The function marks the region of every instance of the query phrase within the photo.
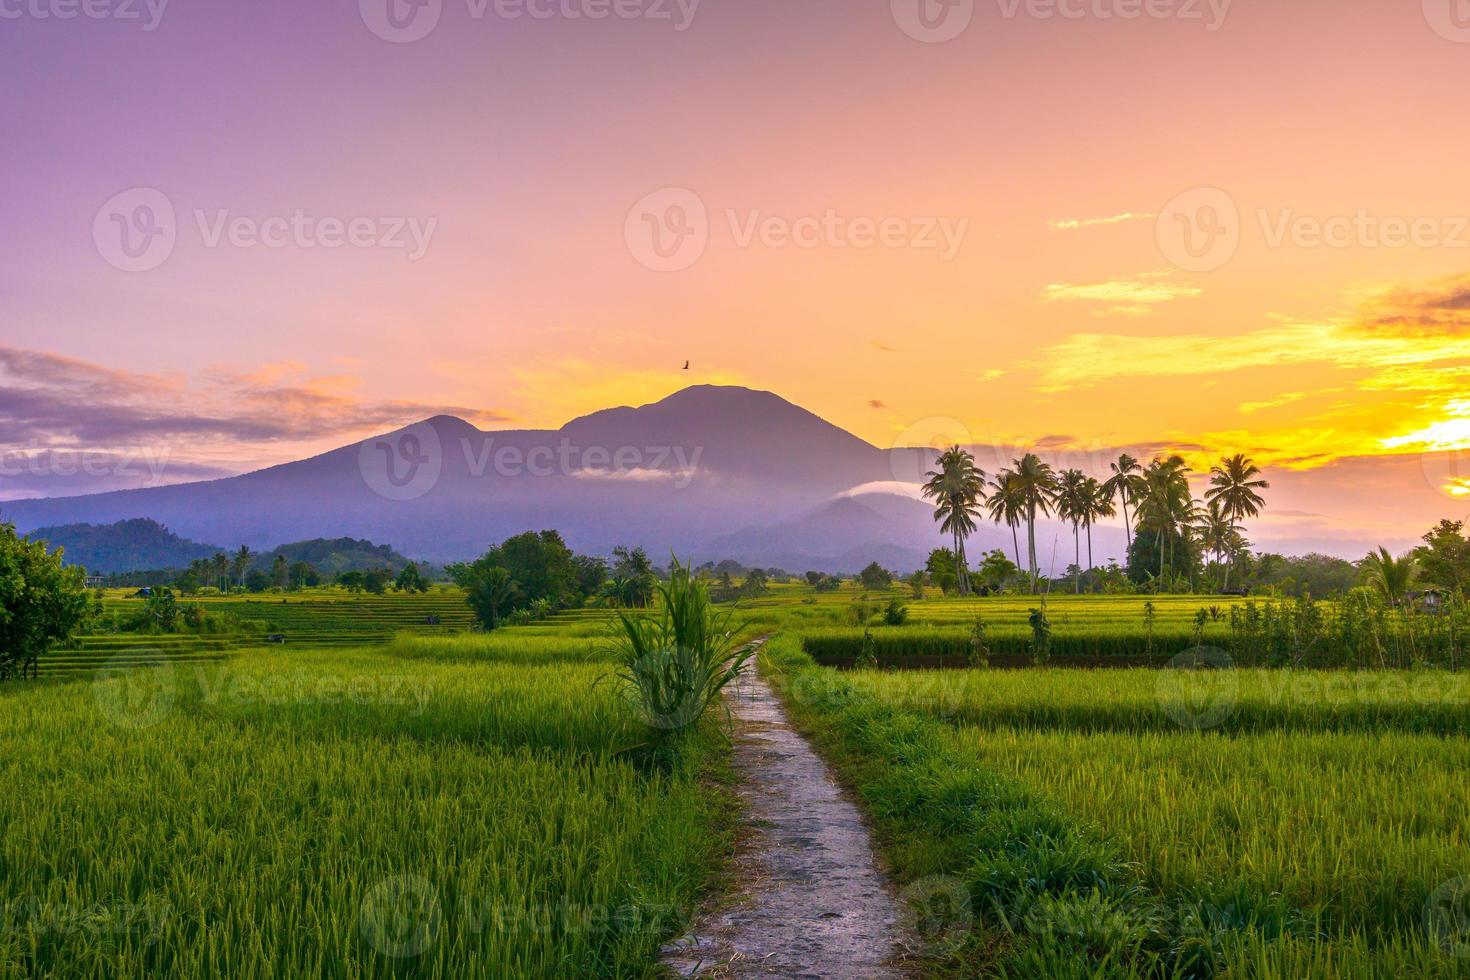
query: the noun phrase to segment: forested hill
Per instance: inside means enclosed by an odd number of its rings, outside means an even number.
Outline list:
[[[185,568],[193,561],[210,556],[221,549],[178,536],[163,525],[151,519],[140,518],[121,521],[110,525],[74,524],[39,529],[29,535],[32,540],[46,541],[51,548],[63,547],[67,564],[84,566],[90,573],[103,575],[130,571]]]

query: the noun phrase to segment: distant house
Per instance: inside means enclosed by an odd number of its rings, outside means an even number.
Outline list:
[[[1408,593],[1408,598],[1413,607],[1418,611],[1429,614],[1438,614],[1443,612],[1446,604],[1446,596],[1439,588],[1430,588],[1422,591],[1412,591]]]
[[[104,577],[93,575],[86,577],[85,584],[86,588],[92,589],[103,588],[105,581]]]

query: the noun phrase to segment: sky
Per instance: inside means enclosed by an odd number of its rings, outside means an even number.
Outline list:
[[[774,391],[881,447],[955,438],[978,444],[1045,448],[1095,471],[1116,448],[1184,452],[1201,467],[1222,453],[1247,452],[1269,467],[1276,489],[1258,540],[1352,552],[1370,539],[1406,546],[1436,519],[1470,512],[1470,127],[1470,3],[1214,0],[335,0],[0,0],[0,121],[8,179],[0,187],[0,499],[215,476],[300,457],[444,411],[489,428],[556,426],[589,410],[652,401],[690,383],[735,383]]]

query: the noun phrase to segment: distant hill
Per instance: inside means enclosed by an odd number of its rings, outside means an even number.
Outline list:
[[[34,540],[45,540],[52,548],[61,547],[64,551],[67,564],[83,566],[92,574],[104,575],[124,572],[186,568],[194,560],[208,557],[222,549],[180,537],[153,519],[138,518],[107,525],[77,524],[40,528],[28,535]]]
[[[711,539],[740,529],[792,521],[859,485],[894,479],[888,453],[771,393],[736,387],[697,386],[649,405],[606,410],[572,421],[558,430],[481,431],[463,420],[444,416],[307,459],[228,479],[78,497],[15,501],[4,508],[20,528],[148,516],[190,534],[266,551],[286,542],[338,536],[390,541],[405,553],[439,562],[466,560],[514,534],[556,527],[575,551],[606,555],[617,545],[643,545],[654,555],[702,553]],[[889,543],[907,543],[896,533]]]
[[[311,565],[326,578],[350,571],[365,571],[387,567],[397,571],[409,563],[410,559],[398,553],[390,545],[376,545],[371,541],[345,538],[317,539],[281,545],[269,552],[255,556],[252,567],[268,572],[278,556],[283,556],[288,563],[304,562]]]

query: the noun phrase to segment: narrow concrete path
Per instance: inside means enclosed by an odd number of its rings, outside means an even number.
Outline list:
[[[745,808],[740,846],[731,872],[738,892],[697,922],[692,934],[665,949],[664,962],[675,974],[686,977],[896,978],[902,975],[891,963],[899,953],[901,912],[879,869],[873,843],[857,807],[842,794],[827,766],[791,725],[771,686],[752,670],[728,696],[735,723],[734,763]]]

